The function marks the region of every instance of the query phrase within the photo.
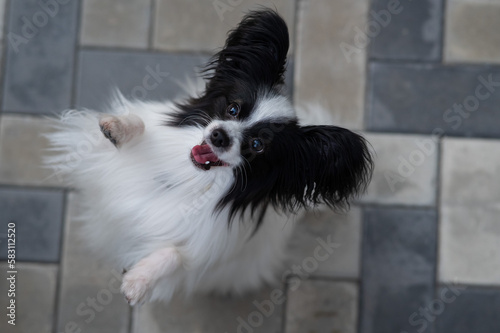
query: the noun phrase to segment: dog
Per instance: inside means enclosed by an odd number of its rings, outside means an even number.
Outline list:
[[[152,102],[128,100],[119,94],[109,113],[90,111],[67,111],[57,120],[56,131],[48,135],[56,154],[47,160],[49,164],[68,178],[71,185],[77,188],[85,226],[83,236],[88,244],[115,265],[125,269],[121,290],[131,305],[157,300],[168,301],[177,293],[191,294],[195,292],[241,294],[273,281],[286,256],[286,247],[296,216],[308,209],[325,204],[334,210],[347,208],[351,200],[364,191],[370,179],[373,165],[368,143],[362,136],[346,129],[334,126],[304,126],[300,125],[292,104],[283,92],[289,38],[286,23],[274,10],[265,9],[248,13],[234,30],[230,31],[224,47],[210,60],[203,72],[205,86],[202,91],[180,101]]]

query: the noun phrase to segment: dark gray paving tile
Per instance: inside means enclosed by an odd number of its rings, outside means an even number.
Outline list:
[[[210,58],[206,55],[133,52],[83,50],[80,55],[77,89],[77,107],[84,107],[100,111],[110,103],[114,89],[118,88],[125,97],[146,100],[162,101],[185,95],[183,87],[189,80],[194,83],[204,85],[200,78],[199,72]],[[288,95],[292,95],[293,83],[293,59],[290,58],[285,83],[285,91]]]
[[[436,253],[436,215],[434,211],[422,209],[366,208],[364,214],[364,225],[362,266],[361,333],[414,332],[411,322],[413,313],[433,299]],[[430,325],[426,329],[419,332],[430,332]]]
[[[207,61],[208,57],[199,55],[134,52],[112,52],[89,50],[83,50],[80,55],[77,89],[77,107],[83,107],[100,110],[109,104],[114,89],[118,88],[124,96],[146,100],[164,100],[174,98],[184,91],[180,86],[186,83],[188,78],[195,82],[196,74]]]
[[[58,262],[60,255],[61,228],[62,224],[64,205],[64,192],[60,190],[28,189],[2,187],[0,190],[0,224],[1,228],[0,235],[1,239],[0,246],[0,259],[4,261],[7,257],[7,243],[5,242],[8,223],[13,222],[16,224],[16,260],[24,261],[45,262]]]
[[[372,0],[371,9],[368,20],[368,36],[373,36],[369,53],[371,58],[384,59],[396,59],[433,61],[437,61],[441,58],[442,40],[442,0],[417,0],[419,1],[405,0],[398,1],[392,0]]]
[[[371,63],[370,68],[370,78],[367,103],[367,126],[369,130],[391,132],[406,132],[430,134],[436,131],[447,135],[493,137],[500,137],[500,107],[500,66],[449,66],[422,64],[401,64]]]
[[[40,1],[36,0],[16,0],[10,2],[8,31],[5,37],[7,45],[7,58],[4,89],[3,110],[13,112],[50,113],[68,108],[71,100],[74,52],[77,30],[79,0]]]
[[[496,332],[500,332],[500,321],[498,317],[498,310],[500,307],[500,290],[496,289],[474,289],[470,287],[465,290],[461,290],[454,287],[444,287],[439,289],[434,305],[430,304],[426,311],[428,318],[435,318],[436,332],[443,333],[475,333]]]

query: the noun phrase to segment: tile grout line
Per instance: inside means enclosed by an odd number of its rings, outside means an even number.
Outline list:
[[[147,49],[151,51],[155,50],[154,49],[154,36],[156,20],[156,16],[155,14],[157,7],[156,0],[150,0],[150,14],[149,21],[148,34]]]
[[[435,299],[438,299],[439,273],[440,258],[439,255],[440,234],[441,214],[441,184],[442,174],[443,152],[443,139],[444,138],[440,137],[437,146],[437,152],[436,179],[436,186],[435,190],[436,200],[436,218],[435,233],[436,241],[435,245],[434,278],[433,284],[434,291],[433,295]],[[431,331],[435,331],[436,322],[434,320],[431,325]]]
[[[447,1],[449,0],[442,0],[441,9],[441,13],[440,28],[441,26],[440,43],[441,48],[440,51],[440,62],[445,65],[445,40],[446,20],[446,16],[448,4]]]
[[[75,39],[73,59],[72,88],[71,92],[70,105],[71,110],[76,108],[77,83],[78,81],[78,75],[79,73],[78,68],[80,61],[80,42],[81,30],[83,11],[83,0],[80,0],[77,6],[77,13],[75,35],[76,33]]]
[[[289,287],[288,280],[288,276],[283,285],[284,301],[282,307],[281,325],[280,329],[281,333],[286,333],[286,321],[287,317],[288,299],[288,291]]]
[[[4,9],[3,26],[1,27],[2,31],[2,41],[1,39],[2,46],[2,50],[1,55],[2,59],[0,65],[0,72],[2,76],[0,82],[0,115],[4,115],[3,108],[3,102],[5,94],[4,95],[5,86],[7,62],[8,47],[8,43],[6,42],[8,33],[8,28],[11,20],[9,15],[11,6],[11,0],[5,0]],[[1,123],[1,116],[0,121]]]
[[[68,201],[69,191],[65,189],[63,193],[63,210],[61,218],[61,236],[59,240],[59,261],[57,265],[58,269],[57,271],[56,286],[54,298],[54,309],[52,325],[52,331],[56,333],[58,332],[57,325],[58,325],[59,317],[60,299],[61,295],[62,283],[63,267],[62,267],[64,251],[64,243],[65,239],[66,223],[68,219]]]
[[[361,210],[361,234],[360,239],[359,264],[359,271],[358,292],[358,296],[357,313],[358,317],[356,323],[356,332],[360,332],[362,325],[362,320],[363,298],[363,271],[364,273],[363,267],[363,263],[365,244],[365,238],[366,240],[365,233],[366,229],[365,216],[365,209],[364,206]]]

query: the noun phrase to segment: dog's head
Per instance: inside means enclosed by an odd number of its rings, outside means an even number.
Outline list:
[[[324,202],[334,207],[344,207],[351,197],[363,190],[370,178],[372,167],[372,160],[365,141],[362,137],[348,130],[332,126],[300,126],[290,102],[282,93],[289,41],[287,26],[281,17],[273,11],[266,10],[249,13],[236,29],[231,31],[223,49],[214,56],[207,69],[207,84],[203,94],[182,104],[170,124],[176,126],[196,126],[205,129],[199,144],[191,148],[191,161],[202,173],[222,168],[235,174],[235,183],[231,191],[225,194],[220,202],[220,208],[230,204],[232,213],[250,208],[254,211],[269,204],[291,210]]]

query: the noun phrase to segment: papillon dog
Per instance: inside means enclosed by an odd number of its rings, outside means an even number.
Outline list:
[[[154,102],[130,101],[119,95],[109,112],[81,111],[66,111],[57,121],[57,130],[48,135],[56,155],[48,160],[55,170],[67,176],[77,190],[85,227],[83,236],[88,244],[121,269],[125,267],[121,290],[131,305],[153,300],[169,301],[175,293],[214,292],[239,294],[257,288],[264,283],[273,281],[285,258],[287,241],[293,227],[296,215],[320,204],[335,209],[347,207],[351,199],[362,192],[368,184],[373,166],[370,149],[364,138],[346,129],[334,126],[304,126],[300,124],[290,100],[283,93],[289,38],[286,23],[275,11],[265,9],[248,13],[236,28],[229,33],[225,44],[203,70],[204,88],[181,101]]]

